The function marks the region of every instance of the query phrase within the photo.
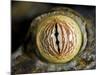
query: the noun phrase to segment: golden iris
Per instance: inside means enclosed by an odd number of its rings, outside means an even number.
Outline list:
[[[65,63],[69,61],[76,56],[79,51],[80,50],[84,49],[84,48],[86,44],[86,40],[87,40],[86,38],[85,23],[84,19],[79,15],[75,12],[76,13],[72,13],[75,11],[69,9],[68,8],[66,12],[66,9],[60,10],[58,9],[54,11],[49,13],[44,14],[36,18],[34,22],[32,23],[33,27],[36,26],[35,29],[36,27],[36,42],[40,55],[48,61],[52,63]]]

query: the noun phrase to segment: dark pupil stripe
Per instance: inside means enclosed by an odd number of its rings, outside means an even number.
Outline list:
[[[58,37],[58,33],[59,35],[57,28],[57,22],[55,25],[55,32],[56,42],[58,49],[59,54],[60,53],[59,42]]]
[[[44,49],[44,51],[53,56],[58,57],[56,56],[60,54],[61,55],[65,55],[70,52],[72,52],[75,46],[75,39],[76,41],[74,32],[71,27],[69,27],[66,23],[61,21],[60,23],[60,21],[55,23],[55,21],[53,22],[47,23],[47,25],[45,25],[45,27],[41,33],[40,37],[41,36],[42,36],[41,41],[40,39],[41,44]],[[70,38],[70,34],[72,37],[71,41],[69,40]],[[60,41],[59,37],[60,35],[61,37],[60,38],[62,38]],[[66,40],[68,41],[65,41]]]

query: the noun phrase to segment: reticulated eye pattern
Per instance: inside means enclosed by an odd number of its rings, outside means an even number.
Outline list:
[[[77,23],[78,22],[76,22],[71,18],[66,15],[63,16],[60,12],[59,15],[50,15],[49,17],[45,18],[45,16],[43,17],[42,15],[42,18],[40,22],[39,21],[37,31],[36,38],[38,50],[43,57],[48,61],[52,63],[65,63],[69,61],[76,56],[78,52],[81,48],[80,48],[82,45],[82,38],[81,29]]]
[[[54,23],[51,23],[47,25],[43,32],[43,34],[41,34],[41,36],[44,35],[43,38],[42,40],[41,38],[41,42],[42,44],[48,52],[48,54],[50,54],[54,56],[61,55],[65,56],[63,55],[71,51],[72,48],[73,50],[73,47],[75,44],[74,45],[75,41],[75,36],[74,31],[72,31],[70,27],[65,23],[66,24],[62,23],[56,22],[55,21],[54,19]]]
[[[53,23],[49,24],[48,25],[43,32],[42,36],[44,33],[43,39],[40,39],[44,42],[42,42],[42,46],[43,44],[45,48],[48,48],[45,50],[49,50],[47,51],[52,55],[56,55],[54,56],[59,55],[63,55],[65,52],[65,54],[70,51],[71,47],[72,48],[75,41],[74,40],[74,36],[75,38],[73,31],[69,29],[71,28],[67,27],[69,26],[65,27],[67,26],[63,24],[63,25],[59,23],[53,22],[55,23],[51,24]]]

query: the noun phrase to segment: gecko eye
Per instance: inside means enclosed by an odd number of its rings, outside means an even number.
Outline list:
[[[79,51],[83,49],[83,48],[86,44],[86,37],[85,24],[81,17],[80,17],[76,15],[80,15],[76,13],[76,14],[71,13],[74,11],[72,10],[70,10],[66,8],[67,9],[61,9],[63,10],[59,9],[55,10],[49,13],[44,14],[36,18],[34,22],[33,21],[31,25],[34,26],[34,24],[37,25],[36,39],[36,43],[38,48],[38,52],[40,53],[43,58],[50,62],[55,63],[64,63],[69,61],[76,56]],[[32,29],[31,31],[33,31]],[[84,40],[85,38],[85,42]]]
[[[55,3],[34,2],[24,2],[12,1],[11,4],[12,5],[11,8],[12,8],[11,13],[11,29],[12,33],[11,37],[12,37],[11,41],[12,45],[11,60],[11,74],[15,75],[16,74],[42,73],[47,72],[56,72],[69,71],[84,70],[95,69],[96,67],[96,19],[95,21],[96,15],[96,6],[86,5],[63,4]]]

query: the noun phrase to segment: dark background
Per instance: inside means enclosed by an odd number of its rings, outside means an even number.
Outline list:
[[[95,21],[95,14],[96,6],[89,6],[79,5],[63,4],[47,3],[32,2],[16,1],[12,1],[11,8],[11,24],[12,22],[11,27],[11,35],[12,33],[11,38],[12,43],[11,41],[12,45],[11,44],[12,52],[12,53],[16,51],[19,46],[21,46],[22,43],[24,43],[24,40],[29,28],[32,21],[32,20],[38,16],[47,12],[51,9],[55,7],[59,7],[57,6],[63,7],[67,7],[71,8],[76,11],[78,12],[85,17],[85,18],[90,19],[94,21]]]

